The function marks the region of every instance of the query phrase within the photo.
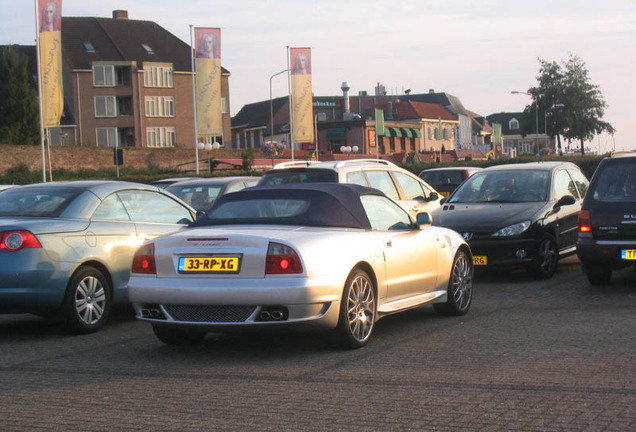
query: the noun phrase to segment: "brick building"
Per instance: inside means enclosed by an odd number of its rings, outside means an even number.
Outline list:
[[[190,46],[154,22],[129,19],[127,11],[113,11],[113,18],[83,17],[62,17],[62,42],[65,109],[62,127],[52,133],[52,144],[79,144],[83,146],[113,147],[120,146],[159,148],[172,147],[183,148],[194,147],[194,129],[193,86]],[[223,136],[216,139],[227,148],[231,148],[231,127],[229,95],[229,72],[222,68],[223,124]]]

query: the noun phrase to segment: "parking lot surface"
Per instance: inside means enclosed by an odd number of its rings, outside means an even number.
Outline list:
[[[149,325],[136,321],[127,309],[118,312],[103,330],[93,335],[69,336],[60,325],[34,316],[0,315],[0,415],[3,431],[138,431],[145,430],[184,431],[220,430],[325,431],[339,430],[416,431],[430,430],[451,431],[636,431],[636,269],[617,271],[608,287],[592,287],[581,272],[577,258],[562,260],[557,274],[550,280],[538,282],[524,272],[477,274],[473,306],[467,316],[450,318],[435,314],[430,305],[380,320],[369,346],[348,352],[336,348],[323,336],[278,334],[230,336],[210,335],[200,347],[169,347],[156,340]]]

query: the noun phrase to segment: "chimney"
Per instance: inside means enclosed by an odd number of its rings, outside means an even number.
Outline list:
[[[112,13],[113,18],[116,19],[128,19],[128,11],[126,10],[114,10]]]
[[[435,92],[435,90],[433,89],[429,89],[429,94],[434,94]]]
[[[346,113],[350,112],[350,108],[349,93],[350,87],[348,83],[349,82],[343,82],[341,86],[341,90],[343,91],[344,111]]]

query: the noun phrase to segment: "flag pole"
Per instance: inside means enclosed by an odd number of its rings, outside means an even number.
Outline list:
[[[40,129],[42,166],[42,172],[43,182],[46,182],[46,169],[45,142],[44,121],[42,107],[42,81],[40,59],[40,51],[39,28],[40,30],[38,0],[34,0],[35,9],[36,31],[36,55],[37,63],[38,85],[39,119],[40,117]]]
[[[200,171],[199,163],[198,132],[197,118],[196,95],[196,85],[195,66],[194,55],[193,32],[193,27],[194,26],[190,25],[190,49],[191,59],[192,81],[193,106],[194,132],[195,161],[196,170],[196,174],[199,175]]]
[[[290,55],[290,48],[291,47],[287,46],[287,61],[288,83],[289,105],[289,114],[290,136],[290,140],[291,156],[292,162],[294,159],[294,149],[293,126],[293,109],[292,105],[291,80]]]

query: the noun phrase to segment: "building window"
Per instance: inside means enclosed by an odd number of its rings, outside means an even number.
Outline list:
[[[518,120],[513,118],[509,122],[509,129],[514,130],[518,130],[519,128],[519,122]]]
[[[115,69],[113,65],[94,65],[93,69],[94,87],[114,87],[116,82],[115,79]]]
[[[95,117],[117,117],[116,102],[116,96],[94,96],[95,106]]]
[[[155,54],[154,50],[147,44],[145,43],[141,43],[142,47],[146,50],[147,53],[152,55]]]
[[[174,147],[176,140],[176,135],[174,127],[150,127],[146,129],[147,139],[147,146],[156,148],[161,147]]]
[[[174,97],[170,96],[154,96],[145,98],[146,112],[146,117],[174,117]]]
[[[118,135],[116,127],[110,127],[106,128],[96,128],[97,144],[98,147],[116,147],[118,144]]]
[[[428,128],[428,138],[429,140],[433,140],[433,130],[432,128]]]
[[[224,97],[222,97],[221,100],[221,112],[222,114],[226,114],[228,113],[227,106],[227,99]]]
[[[87,53],[95,53],[96,51],[94,47],[91,42],[88,41],[84,41],[83,44]]]
[[[169,66],[144,66],[144,87],[173,87],[173,68]]]
[[[533,154],[534,152],[534,141],[532,140],[520,140],[518,144],[519,153],[522,154]]]

